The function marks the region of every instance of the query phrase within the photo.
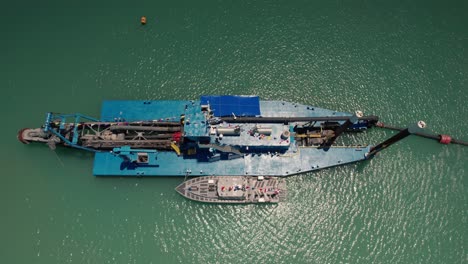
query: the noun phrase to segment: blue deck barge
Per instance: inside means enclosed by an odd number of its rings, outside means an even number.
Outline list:
[[[97,176],[172,176],[239,175],[259,175],[286,176],[364,160],[371,146],[356,147],[350,146],[344,147],[332,146],[325,149],[316,145],[306,145],[296,142],[298,126],[303,126],[306,121],[247,123],[238,122],[243,117],[253,117],[260,121],[265,118],[324,117],[340,117],[349,118],[352,114],[344,112],[337,112],[316,107],[280,101],[263,101],[254,96],[208,97],[195,101],[105,101],[102,107],[100,121],[107,122],[151,121],[158,120],[162,122],[181,122],[183,126],[181,152],[173,151],[144,151],[148,161],[142,163],[129,162],[128,156],[140,151],[131,149],[121,150],[128,155],[124,156],[119,152],[106,151],[95,153],[93,174]],[[229,117],[233,122],[220,121],[214,124],[210,123],[213,118],[207,117],[211,112],[215,118]],[[322,122],[315,122],[312,126],[319,127]],[[314,137],[311,133],[303,137]],[[341,120],[337,125],[344,124]]]

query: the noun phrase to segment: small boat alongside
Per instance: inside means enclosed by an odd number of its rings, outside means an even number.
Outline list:
[[[244,203],[277,203],[284,200],[286,196],[286,185],[285,178],[257,176],[205,176],[194,178],[186,181],[176,187],[176,191],[186,198],[200,202],[211,203],[231,203],[235,204]]]

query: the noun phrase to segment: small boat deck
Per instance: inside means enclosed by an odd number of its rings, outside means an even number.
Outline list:
[[[176,191],[186,198],[197,201],[211,203],[277,203],[286,199],[286,184],[284,178],[256,176],[205,176],[203,177],[197,177],[189,180],[176,187]]]

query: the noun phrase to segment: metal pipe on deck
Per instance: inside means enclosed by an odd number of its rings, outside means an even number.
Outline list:
[[[172,141],[170,140],[87,140],[82,142],[82,146],[86,147],[98,149],[107,149],[117,147],[125,146],[145,148],[164,149],[171,149],[171,145]]]
[[[241,117],[237,116],[236,118],[230,117],[222,117],[221,120],[230,123],[279,123],[300,122],[304,122],[325,121],[344,121],[348,120],[353,116],[337,116],[315,117]],[[374,123],[378,121],[378,116],[363,116],[358,118],[358,120],[366,120],[370,122],[374,122]]]
[[[133,126],[115,125],[117,126],[112,126],[108,128],[112,131],[121,130],[125,130],[144,131],[148,131],[167,132],[171,132],[180,131],[181,129],[179,125],[179,127],[175,126],[168,127],[150,126]]]

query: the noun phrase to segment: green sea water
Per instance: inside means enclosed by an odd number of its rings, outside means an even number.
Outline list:
[[[403,126],[421,119],[426,121],[429,131],[468,140],[468,5],[466,1],[399,0],[315,1],[116,1],[37,1],[3,2],[0,9],[0,114],[2,118],[0,152],[0,263],[468,263],[468,227],[468,148],[456,145],[445,146],[423,138],[409,137],[369,161],[287,178],[288,200],[277,205],[207,205],[186,200],[173,190],[184,178],[97,178],[92,175],[92,154],[60,148],[53,152],[43,145],[23,145],[16,140],[16,132],[23,127],[38,127],[44,122],[45,112],[82,113],[98,117],[104,99],[196,99],[202,94],[255,94],[266,100],[284,100],[342,111],[362,110],[366,114],[378,115],[386,123]],[[350,137],[357,143],[376,144],[394,133],[377,129]],[[148,20],[147,26],[140,26],[139,19],[144,15]]]

